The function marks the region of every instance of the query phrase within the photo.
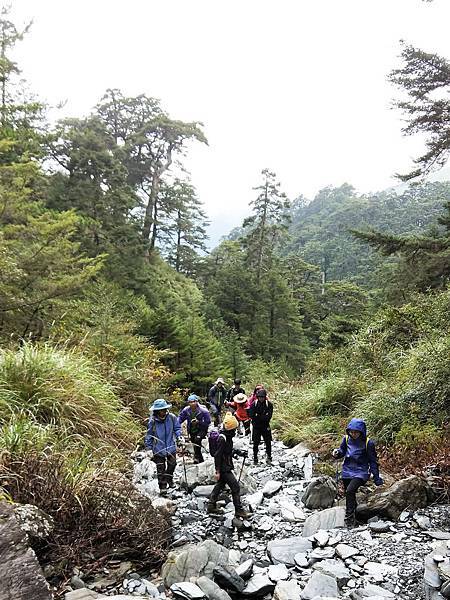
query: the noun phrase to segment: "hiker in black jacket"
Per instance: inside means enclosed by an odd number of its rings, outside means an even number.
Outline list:
[[[231,413],[227,413],[224,418],[220,434],[217,440],[217,448],[214,454],[216,483],[210,496],[207,508],[207,513],[219,513],[216,505],[219,496],[227,484],[231,491],[236,517],[246,518],[250,515],[242,506],[240,496],[240,484],[234,474],[233,455],[247,456],[246,451],[233,450],[233,441],[238,425],[238,421]]]
[[[254,465],[258,464],[258,449],[262,437],[264,441],[266,450],[266,460],[267,464],[271,464],[272,458],[271,446],[272,436],[270,426],[270,422],[273,412],[273,405],[267,397],[267,393],[265,389],[259,389],[256,393],[256,399],[247,411],[252,420],[253,432],[253,445]]]

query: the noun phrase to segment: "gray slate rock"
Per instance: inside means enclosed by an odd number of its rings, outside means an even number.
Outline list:
[[[333,479],[327,476],[321,476],[311,481],[311,482],[307,487],[302,497],[302,501],[305,506],[310,509],[328,508],[332,506],[336,497],[337,491],[336,485]]]
[[[206,540],[198,545],[189,545],[173,551],[169,553],[168,557],[161,570],[161,576],[166,586],[169,587],[173,584],[182,581],[188,581],[192,577],[206,576],[213,580],[213,568],[220,566],[227,566],[229,563],[229,550],[223,546],[218,544],[212,540]]]
[[[0,501],[0,554],[1,558],[0,565],[0,597],[9,599],[20,600],[51,600],[52,596],[34,552],[29,548],[27,535],[21,528],[14,513],[13,505]]]
[[[289,566],[295,566],[295,555],[299,553],[306,552],[312,549],[312,544],[308,539],[298,536],[270,541],[267,546],[267,552],[271,560],[274,564],[283,563]]]
[[[228,567],[216,567],[213,571],[214,579],[219,586],[225,589],[240,593],[244,588],[246,584],[244,580],[236,573],[235,569]]]
[[[350,596],[351,600],[363,600],[367,598],[377,598],[377,600],[393,600],[399,597],[382,587],[376,585],[370,584],[366,584],[364,588],[361,588],[352,592]]]
[[[285,564],[280,563],[278,564],[270,565],[268,569],[268,576],[273,582],[277,583],[278,581],[285,580],[289,579],[290,573]]]
[[[344,560],[351,557],[352,556],[359,554],[359,550],[356,548],[347,544],[338,544],[336,547],[336,554],[341,558]]]
[[[189,582],[180,582],[174,584],[170,586],[170,589],[175,596],[181,598],[188,600],[208,600],[205,594],[200,587],[193,583]]]
[[[209,497],[211,494],[214,487],[214,485],[210,484],[212,485],[207,485],[197,486],[194,490],[193,492],[195,496],[200,497]]]
[[[265,575],[261,574],[256,574],[250,578],[241,594],[242,597],[257,597],[264,596],[269,593],[273,592],[275,588],[275,584]]]
[[[262,491],[263,495],[263,496],[268,498],[272,497],[279,492],[282,487],[282,482],[273,480],[269,480],[265,485]]]
[[[274,591],[273,600],[299,600],[301,590],[300,586],[296,580],[291,580],[289,581],[279,581],[276,586]]]
[[[338,597],[338,588],[336,580],[334,578],[319,572],[315,570],[301,594],[301,598],[304,600],[311,600],[317,596],[321,596]]]
[[[248,559],[239,565],[235,568],[236,573],[244,580],[248,579],[251,575],[253,570],[253,564],[254,564],[252,559]]]
[[[204,592],[208,599],[209,600],[231,600],[231,598],[227,592],[219,587],[215,582],[208,578],[204,576],[196,579],[196,583],[200,589]]]
[[[432,489],[425,479],[414,475],[396,482],[386,490],[381,490],[378,488],[370,495],[364,503],[360,503],[357,508],[357,517],[366,520],[377,515],[386,519],[397,520],[400,515],[405,509],[412,510],[426,507],[434,498],[434,493]]]
[[[328,530],[336,528],[344,528],[345,508],[341,507],[333,507],[320,511],[309,516],[305,521],[302,533],[303,537],[309,537],[320,530]]]
[[[320,561],[314,564],[312,568],[320,572],[335,578],[337,583],[340,588],[347,584],[351,577],[350,571],[341,561],[333,559],[328,559]]]

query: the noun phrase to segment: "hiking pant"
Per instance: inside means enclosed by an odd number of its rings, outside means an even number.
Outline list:
[[[244,431],[244,432],[246,436],[250,434],[250,430],[251,420],[249,419],[245,421],[241,421],[243,425]]]
[[[219,407],[213,403],[211,401],[210,406],[210,411],[213,418],[213,422],[215,427],[218,427],[221,421],[221,407]]]
[[[163,490],[167,488],[167,486],[172,486],[173,480],[173,474],[175,469],[176,463],[176,454],[168,454],[164,456],[160,455],[155,455],[153,458],[157,468],[157,477],[160,490]]]
[[[192,442],[194,450],[194,462],[198,463],[205,462],[202,454],[202,448],[201,444],[205,436],[197,433],[190,433],[190,441]]]
[[[266,450],[266,454],[269,459],[271,459],[271,445],[272,437],[270,427],[259,428],[253,425],[253,451],[254,459],[257,460],[258,452],[258,448],[262,437],[264,441]]]
[[[233,472],[221,472],[219,481],[215,485],[210,496],[209,500],[210,504],[214,504],[215,505],[221,492],[224,490],[226,485],[228,485],[231,491],[233,502],[235,509],[241,509],[242,507],[240,497],[240,485]]]
[[[345,515],[347,519],[355,516],[356,508],[357,506],[356,493],[359,488],[366,483],[364,479],[354,477],[356,478],[344,478],[342,479],[345,491],[346,499],[346,511]]]

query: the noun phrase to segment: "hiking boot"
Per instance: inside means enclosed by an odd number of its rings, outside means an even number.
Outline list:
[[[235,509],[235,517],[246,519],[250,517],[251,515],[251,513],[247,511],[243,508],[242,507],[240,508]]]
[[[357,525],[355,515],[348,515],[350,516],[346,516],[344,520],[345,527],[349,528],[347,529],[352,529],[356,527]]]
[[[222,509],[218,508],[216,505],[216,503],[208,503],[207,506],[207,513],[210,514],[223,514],[223,513]]]
[[[160,488],[160,489],[159,493],[161,497],[166,497],[168,495],[168,491],[167,488]]]

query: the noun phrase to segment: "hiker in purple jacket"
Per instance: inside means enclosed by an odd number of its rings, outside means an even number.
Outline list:
[[[178,419],[180,425],[185,421],[187,421],[187,431],[194,448],[194,463],[200,463],[204,461],[201,448],[202,441],[206,436],[211,420],[210,414],[207,408],[199,403],[200,398],[195,394],[191,394],[187,399],[188,404],[180,413]]]
[[[379,470],[377,456],[374,442],[367,437],[366,426],[365,422],[361,419],[353,418],[348,425],[346,431],[347,434],[343,438],[339,449],[335,449],[332,454],[336,458],[344,457],[342,472],[342,480],[344,485],[346,497],[346,509],[345,522],[348,527],[354,526],[357,505],[356,494],[357,490],[369,480],[371,474],[373,475],[374,481],[377,486],[382,485],[383,481],[379,474]]]

